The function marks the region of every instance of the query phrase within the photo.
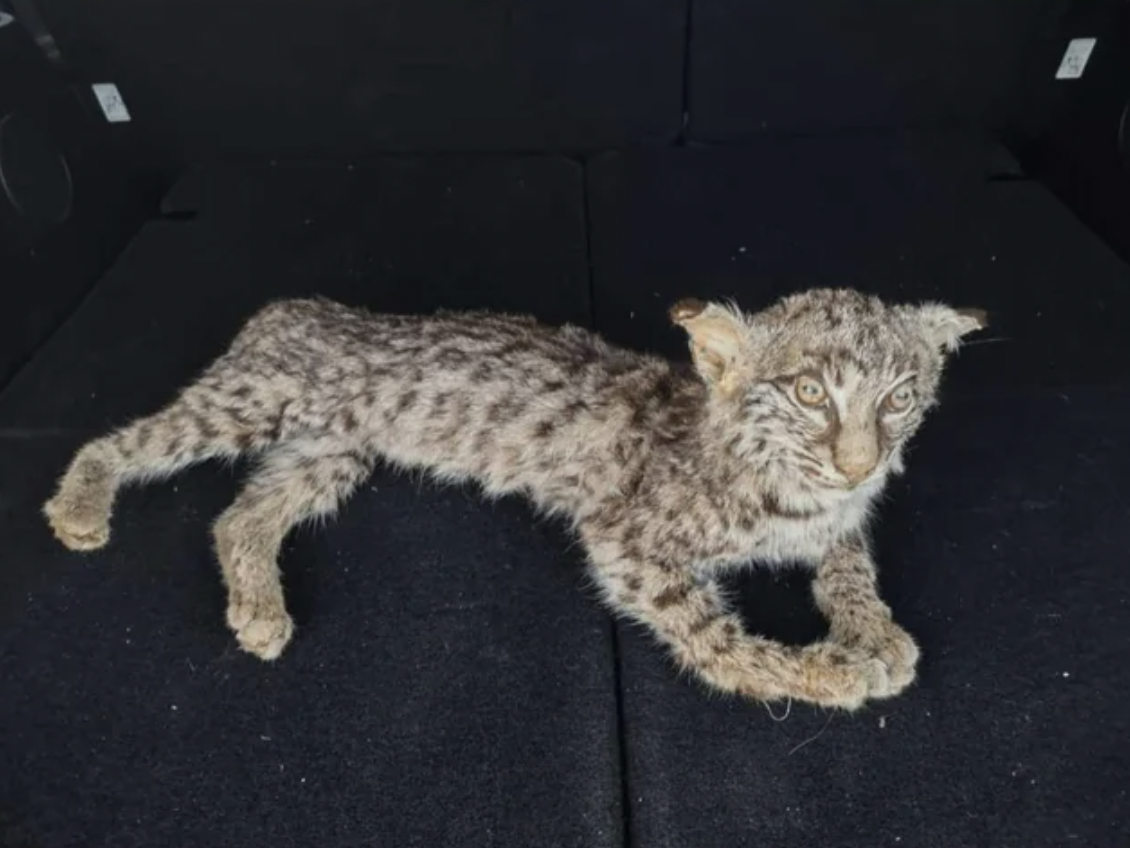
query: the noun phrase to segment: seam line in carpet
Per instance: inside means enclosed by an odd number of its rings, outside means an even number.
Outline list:
[[[609,612],[607,625],[609,629],[614,689],[616,741],[620,790],[620,811],[622,844],[627,848],[633,845],[626,731],[619,629],[615,617]],[[589,183],[589,161],[581,161],[581,204],[585,244],[586,272],[588,277],[589,317],[591,329],[597,331],[595,284],[595,271],[593,253],[593,239]]]

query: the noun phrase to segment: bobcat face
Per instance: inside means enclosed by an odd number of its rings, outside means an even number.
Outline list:
[[[696,369],[710,388],[710,401],[743,435],[752,452],[770,456],[773,469],[810,488],[850,490],[902,470],[902,450],[921,424],[925,414],[935,403],[946,355],[956,349],[963,336],[986,325],[983,312],[959,311],[943,305],[891,306],[874,297],[847,290],[814,290],[784,299],[760,313],[746,314],[731,306],[683,301],[672,310],[672,319],[687,330]]]

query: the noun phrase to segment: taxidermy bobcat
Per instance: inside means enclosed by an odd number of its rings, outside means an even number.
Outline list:
[[[202,460],[255,454],[259,464],[240,495],[214,525],[215,547],[229,594],[227,621],[243,648],[267,661],[277,658],[293,635],[276,561],[285,536],[296,523],[332,513],[382,459],[398,466],[430,469],[440,480],[476,480],[491,495],[522,491],[544,510],[567,517],[585,545],[593,578],[612,609],[648,627],[682,665],[719,690],[763,700],[790,698],[846,709],[899,693],[913,681],[919,650],[880,598],[865,530],[868,513],[889,475],[902,471],[904,447],[935,400],[944,360],[964,335],[985,325],[982,313],[939,305],[895,306],[850,290],[815,290],[786,298],[760,313],[744,314],[730,306],[683,300],[670,317],[688,333],[694,368],[613,347],[585,329],[545,327],[528,318],[485,313],[443,313],[427,317],[379,315],[321,300],[291,300],[270,304],[247,323],[227,351],[165,409],[81,448],[44,511],[59,540],[76,551],[105,545],[115,494],[123,484],[163,477]],[[717,577],[734,566],[799,560],[815,566],[814,599],[831,624],[828,641],[794,648],[748,634],[727,605]]]

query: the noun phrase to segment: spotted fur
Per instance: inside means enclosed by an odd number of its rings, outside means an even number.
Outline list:
[[[220,358],[163,410],[82,447],[44,511],[58,538],[71,549],[95,549],[107,543],[115,494],[125,484],[164,477],[205,459],[254,455],[259,465],[214,529],[215,547],[229,593],[228,622],[242,647],[266,660],[277,658],[293,635],[276,562],[283,539],[297,522],[331,514],[381,459],[400,467],[429,469],[440,481],[476,480],[488,495],[523,492],[545,511],[567,518],[585,545],[595,582],[612,609],[647,626],[683,666],[717,689],[763,700],[788,697],[846,709],[902,691],[913,679],[919,651],[879,597],[865,534],[867,514],[889,475],[902,469],[904,447],[935,400],[945,355],[984,318],[938,305],[892,306],[850,290],[817,290],[790,297],[752,316],[730,306],[683,301],[670,314],[689,336],[693,367],[616,348],[582,328],[543,326],[528,318],[485,313],[383,316],[321,300],[292,300],[271,304],[251,319]],[[831,638],[819,644],[794,649],[747,634],[716,582],[721,570],[746,564],[800,560],[815,566],[814,598],[831,622]]]

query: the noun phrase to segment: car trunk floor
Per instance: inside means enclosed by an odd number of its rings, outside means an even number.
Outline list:
[[[869,845],[1113,845],[1129,826],[1130,751],[1123,703],[1129,694],[1130,494],[1124,433],[1130,432],[1129,337],[1119,323],[1130,305],[1130,270],[994,144],[970,135],[792,139],[725,148],[626,151],[577,161],[551,156],[397,156],[360,163],[223,165],[192,169],[86,299],[0,395],[0,531],[6,543],[0,578],[0,844],[210,845],[721,846]],[[281,561],[298,637],[277,664],[240,654],[223,621],[224,594],[207,531],[234,494],[243,469],[211,465],[122,496],[109,547],[89,555],[65,552],[37,514],[74,450],[86,439],[158,407],[220,351],[244,319],[270,299],[314,293],[387,312],[487,307],[594,327],[618,343],[685,358],[685,341],[665,320],[677,297],[731,297],[753,310],[784,293],[818,285],[854,286],[898,300],[936,299],[989,309],[993,324],[952,363],[942,399],[883,506],[875,530],[884,595],[925,652],[918,683],[903,696],[852,715],[718,698],[676,671],[646,633],[612,623],[585,581],[583,555],[561,527],[514,499],[486,503],[472,487],[439,487],[419,477],[380,469],[331,523],[294,533]],[[823,632],[801,570],[754,571],[733,581],[750,628],[794,642]]]

